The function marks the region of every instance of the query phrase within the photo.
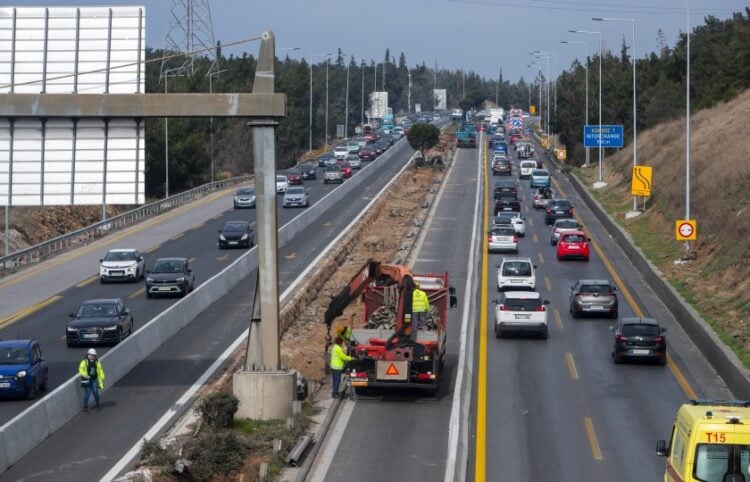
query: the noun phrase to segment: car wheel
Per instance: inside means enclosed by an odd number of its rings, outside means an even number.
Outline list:
[[[131,336],[134,330],[134,321],[135,320],[131,319],[130,325],[128,333],[128,336]]]
[[[148,289],[147,287],[146,295],[148,299],[154,298],[153,297],[153,296]]]
[[[36,382],[32,382],[32,385],[28,391],[26,395],[26,399],[28,400],[32,400],[36,398],[37,398],[39,390],[37,386]]]
[[[589,261],[589,257],[587,257],[589,256],[585,257],[584,256],[583,261],[587,262]]]
[[[123,339],[123,332],[121,327],[119,330],[118,328],[118,334],[117,338],[116,343],[120,343]]]
[[[547,339],[548,337],[548,331],[546,328],[540,335],[541,338],[543,339]]]
[[[657,363],[662,366],[667,365],[667,358],[666,354],[661,358],[659,359]]]
[[[43,392],[47,390],[48,376],[49,375],[45,373],[45,377],[44,382],[40,384],[39,389],[39,390]]]
[[[573,318],[580,318],[580,313],[577,311],[573,309],[571,309],[571,313]]]
[[[106,284],[106,280],[104,276],[100,277],[100,284]]]
[[[622,362],[622,358],[613,352],[612,355],[613,360],[614,364],[621,364]]]
[[[563,258],[559,255],[556,256],[557,260],[558,261],[562,261]]]
[[[618,317],[618,310],[615,311],[610,313],[610,318],[615,319],[619,318]]]

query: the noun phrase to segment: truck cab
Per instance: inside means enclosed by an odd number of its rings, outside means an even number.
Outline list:
[[[685,481],[708,482],[739,482],[750,481],[750,401],[692,400],[678,409],[669,444],[664,440],[657,441],[656,454],[666,458],[665,482]]]

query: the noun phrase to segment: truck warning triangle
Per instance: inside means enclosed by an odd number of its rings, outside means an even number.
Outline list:
[[[389,367],[387,369],[385,373],[387,375],[399,375],[399,373],[394,363],[391,363]]]

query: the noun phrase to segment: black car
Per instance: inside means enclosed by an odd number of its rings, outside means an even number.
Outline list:
[[[160,295],[173,295],[184,296],[194,289],[195,279],[189,260],[185,258],[160,258],[155,261],[148,273],[146,284],[146,296],[149,298]]]
[[[666,330],[654,318],[623,318],[614,326],[610,327],[614,334],[614,344],[612,355],[614,363],[620,363],[626,360],[643,360],[654,361],[662,365],[667,364],[666,340],[664,334]]]
[[[317,158],[319,168],[320,167],[324,167],[333,163],[335,163],[335,157],[333,153],[331,152],[327,152],[322,154]]]
[[[518,190],[518,187],[515,181],[509,180],[498,180],[494,182],[494,196],[497,196],[503,193],[517,194]]]
[[[505,159],[497,159],[492,164],[492,175],[505,175],[509,176],[512,175],[512,166],[509,160]]]
[[[311,163],[305,163],[300,164],[296,167],[301,171],[303,180],[313,180],[317,178],[317,172],[315,166]]]
[[[218,230],[219,235],[218,240],[219,248],[222,249],[230,247],[242,247],[249,248],[253,246],[255,241],[254,232],[248,221],[230,221],[225,223],[222,229]]]
[[[600,315],[606,315],[612,318],[618,318],[618,298],[616,294],[617,287],[612,285],[609,281],[600,279],[581,279],[575,285],[570,288],[570,303],[569,308],[570,312],[574,318],[589,314]]]
[[[545,215],[545,221],[546,225],[551,225],[556,219],[569,218],[573,218],[573,206],[567,199],[553,199],[548,202]]]
[[[86,344],[115,344],[133,333],[134,321],[131,313],[122,300],[123,299],[96,299],[83,302],[75,313],[69,314],[70,320],[66,328],[66,344],[70,347]]]
[[[520,212],[521,208],[520,203],[516,194],[512,193],[500,193],[495,195],[495,204],[494,211],[493,215],[495,216],[499,213],[505,211],[515,211]]]
[[[364,146],[366,147],[361,147],[358,155],[360,160],[367,161],[374,161],[377,156],[376,152],[372,146]]]

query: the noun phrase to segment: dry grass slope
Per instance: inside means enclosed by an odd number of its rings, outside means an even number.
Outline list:
[[[633,207],[629,192],[632,161],[632,145],[605,159],[605,174],[610,185],[598,197],[630,232],[650,257],[714,325],[721,336],[730,343],[747,364],[750,357],[750,89],[729,102],[699,112],[691,117],[691,217],[698,221],[698,240],[694,246],[698,259],[693,263],[676,268],[673,264],[681,248],[674,238],[674,220],[683,218],[685,210],[685,118],[668,122],[641,133],[638,140],[638,164],[654,166],[652,196],[646,214],[634,220],[625,221],[623,213]],[[587,172],[584,177],[590,179],[591,172]]]

